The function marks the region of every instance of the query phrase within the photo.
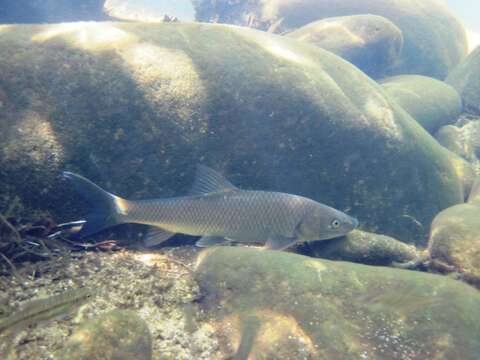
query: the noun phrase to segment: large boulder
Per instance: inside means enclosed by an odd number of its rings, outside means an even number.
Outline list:
[[[380,82],[388,94],[428,131],[432,133],[439,129],[443,125],[454,123],[460,115],[462,111],[462,101],[459,95],[455,89],[443,82],[433,78],[417,75],[402,75],[384,79]]]
[[[440,128],[435,135],[435,137],[439,143],[443,146],[472,164],[475,167],[480,171],[480,121],[480,117],[466,114],[463,114],[454,125],[447,125]]]
[[[443,211],[438,214],[433,221],[429,246],[429,250],[433,268],[438,268],[444,271],[456,273],[458,277],[480,288],[480,181],[479,177],[473,187],[467,203],[454,206]]]
[[[197,19],[204,21],[216,21],[254,27],[265,30],[275,27],[280,31],[287,31],[296,29],[314,21],[326,18],[351,15],[368,14],[383,16],[391,21],[402,31],[404,39],[404,46],[400,60],[391,71],[391,75],[414,73],[444,79],[450,70],[466,56],[468,47],[466,33],[461,23],[446,6],[443,2],[436,0],[399,0],[395,1],[387,0],[336,0],[333,7],[331,0],[291,0],[237,1],[222,0],[213,2],[209,0],[196,0]]]
[[[480,45],[460,64],[448,75],[446,82],[456,88],[461,95],[463,100],[465,109],[469,112],[480,116]]]
[[[196,164],[203,162],[225,173],[230,180],[241,187],[281,191],[304,195],[348,212],[359,218],[365,229],[393,236],[401,240],[424,244],[430,222],[438,212],[463,200],[461,182],[439,144],[402,109],[385,95],[381,87],[351,64],[328,52],[291,39],[243,28],[207,24],[67,23],[58,25],[12,26],[0,29],[0,143],[0,210],[22,215],[47,210],[60,219],[70,219],[83,211],[72,188],[60,181],[58,174],[67,169],[83,174],[107,189],[128,198],[144,198],[185,194],[190,186]]]
[[[316,257],[326,259],[348,261],[373,265],[383,265],[387,266],[396,263],[405,263],[417,259],[420,255],[414,246],[406,244],[390,237],[382,235],[355,230],[345,236],[325,241],[317,241],[309,242],[308,247]]]
[[[80,326],[67,341],[64,348],[58,352],[57,359],[82,360],[128,360],[132,359],[141,360],[152,360],[152,341],[150,332],[147,323],[133,311],[127,310],[113,310],[87,321]]]
[[[453,359],[476,360],[480,351],[480,293],[470,286],[445,277],[417,272],[324,260],[317,260],[294,254],[236,247],[211,249],[204,253],[196,272],[203,295],[200,305],[216,328],[218,334],[226,339],[224,346],[231,353],[250,354],[252,358],[311,359],[430,359]]]
[[[374,15],[355,15],[323,19],[306,25],[286,35],[293,38],[310,43],[336,54],[355,65],[371,77],[378,78],[384,76],[398,59],[403,45],[403,38],[401,30],[386,18]]]

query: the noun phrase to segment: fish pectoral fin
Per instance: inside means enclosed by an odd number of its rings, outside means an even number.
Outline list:
[[[264,249],[269,250],[283,250],[289,247],[298,241],[299,240],[295,237],[290,237],[274,234],[276,235],[271,235],[268,239],[264,247]]]
[[[203,236],[194,244],[198,247],[204,247],[217,246],[229,244],[231,241],[223,237],[219,236]]]
[[[191,195],[203,195],[211,193],[225,192],[230,191],[237,190],[239,189],[229,182],[224,176],[212,169],[204,165],[197,165],[195,180],[188,194]]]
[[[145,246],[150,247],[157,245],[167,240],[176,234],[163,229],[155,227],[151,227],[147,233],[146,234],[143,240]]]

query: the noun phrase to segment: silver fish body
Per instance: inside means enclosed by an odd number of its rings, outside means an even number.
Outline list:
[[[129,201],[107,193],[86,179],[71,173],[65,173],[66,177],[74,181],[80,191],[89,199],[97,199],[104,203],[87,220],[86,227],[80,231],[79,236],[86,236],[105,227],[119,223],[134,223],[147,224],[156,228],[146,238],[147,245],[155,245],[178,233],[199,236],[203,236],[196,245],[207,246],[233,241],[244,243],[266,243],[267,248],[276,249],[283,249],[299,241],[322,240],[344,235],[358,226],[357,220],[337,210],[307,198],[290,194],[275,192],[242,190],[235,187],[214,170],[201,165],[197,172],[197,178],[190,195],[176,198],[149,200]]]

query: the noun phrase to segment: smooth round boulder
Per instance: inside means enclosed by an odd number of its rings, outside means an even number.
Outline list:
[[[454,123],[460,115],[462,111],[462,101],[459,95],[455,89],[443,82],[433,78],[417,75],[402,75],[383,79],[379,82],[387,93],[430,133],[437,131],[441,126]]]
[[[439,268],[444,271],[456,273],[460,279],[465,280],[480,289],[480,202],[478,194],[478,184],[476,189],[470,197],[469,202],[465,204],[456,205],[441,212],[436,216],[432,224],[432,229],[429,246],[429,252],[433,268]]]
[[[448,125],[440,128],[434,136],[441,145],[468,161],[474,165],[479,164],[480,154],[480,117],[476,116],[471,116],[467,114],[463,114],[459,119],[455,125]]]
[[[128,360],[132,359],[141,360],[152,360],[152,341],[150,332],[148,326],[145,321],[138,316],[135,312],[128,310],[113,310],[109,312],[98,316],[87,321],[78,328],[71,336],[66,343],[64,348],[60,350],[56,358],[60,359],[79,360]]]
[[[476,360],[480,351],[480,293],[470,286],[446,277],[418,272],[376,267],[351,263],[316,259],[284,252],[238,247],[218,247],[201,254],[196,274],[203,295],[199,305],[224,341],[225,353],[236,354],[261,355],[265,358],[293,359],[297,358],[320,359],[425,359],[453,359]]]
[[[370,14],[385,17],[396,25],[402,32],[404,39],[404,45],[400,59],[389,75],[408,74],[414,73],[434,77],[443,80],[453,68],[466,56],[468,49],[466,32],[462,24],[442,1],[436,0],[399,0],[395,1],[387,0],[371,0],[367,1],[353,0],[336,0],[333,7],[331,0],[267,0],[259,2],[253,2],[245,0],[232,2],[228,0],[213,1],[207,0],[195,1],[197,19],[201,21],[213,21],[253,27],[264,30],[275,28],[280,32],[295,30],[309,23],[326,18],[365,14]]]
[[[461,63],[456,67],[452,71],[447,77],[446,82],[458,90],[463,100],[465,110],[473,114],[480,115],[480,45]]]
[[[478,175],[480,175],[478,162],[474,163],[468,161],[458,155],[447,149],[445,149],[446,155],[450,160],[451,164],[455,171],[458,177],[461,179],[463,187],[463,192],[464,200],[466,200],[469,196],[474,183]]]
[[[290,39],[254,30],[231,26],[191,23],[92,23],[0,27],[0,107],[0,184],[0,209],[13,215],[26,216],[47,211],[59,220],[74,220],[89,210],[72,188],[58,176],[64,170],[80,173],[111,192],[130,199],[158,198],[186,194],[191,185],[196,164],[203,163],[221,172],[236,185],[243,188],[280,191],[305,196],[347,212],[360,220],[364,229],[392,236],[403,241],[424,244],[431,220],[441,210],[463,201],[462,184],[440,145],[397,104],[386,96],[381,87],[357,68],[330,52]]]
[[[354,230],[345,236],[327,241],[317,241],[309,242],[308,246],[311,250],[315,257],[333,260],[349,261],[359,263],[371,265],[382,265],[387,266],[393,263],[403,263],[411,261],[419,257],[419,254],[414,246],[408,245],[393,238],[378,234],[370,233],[358,230]]]
[[[403,45],[403,38],[401,30],[386,18],[374,15],[355,15],[341,17],[329,18],[313,22],[287,34],[288,37],[307,42],[332,52],[355,65],[371,77],[376,78],[383,77],[398,59]]]

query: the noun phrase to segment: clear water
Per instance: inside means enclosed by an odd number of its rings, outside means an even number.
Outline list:
[[[220,1],[196,0],[94,0],[0,1],[0,359],[418,359],[477,360],[480,353],[480,52],[480,4],[471,1],[305,0]]]

